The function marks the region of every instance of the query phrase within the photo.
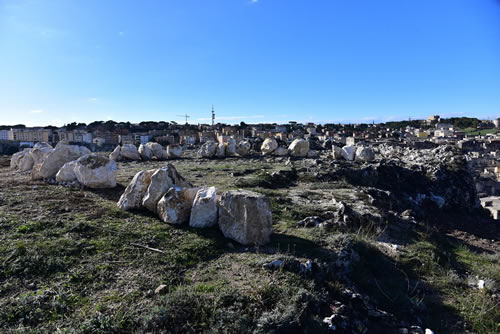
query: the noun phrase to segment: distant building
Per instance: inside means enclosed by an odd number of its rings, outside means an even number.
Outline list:
[[[9,140],[9,130],[0,130],[0,140]]]
[[[430,125],[434,122],[439,122],[440,120],[440,116],[438,115],[432,115],[434,116],[430,116],[426,119],[426,123],[429,125]]]
[[[493,123],[497,129],[498,128],[500,127],[500,118],[497,118],[493,120]]]
[[[120,135],[119,137],[119,141],[122,145],[129,144],[135,145],[135,137],[132,135]]]
[[[10,129],[8,139],[13,140],[24,142],[49,142],[49,138],[51,131],[46,129],[40,128],[24,128],[20,129]]]

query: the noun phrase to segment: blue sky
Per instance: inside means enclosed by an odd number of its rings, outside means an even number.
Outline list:
[[[383,121],[425,117],[432,114],[489,118],[500,116],[500,0],[174,0],[109,1],[95,0],[48,0],[44,1],[0,0],[0,124],[61,125],[65,123],[112,119],[118,121],[167,120],[184,121],[179,115],[188,114],[190,123],[209,123],[211,105],[215,105],[217,120],[225,123],[306,121],[321,122]]]

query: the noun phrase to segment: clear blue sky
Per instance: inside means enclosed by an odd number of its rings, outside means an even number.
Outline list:
[[[218,121],[229,123],[250,122],[286,122],[290,120],[319,122],[380,121],[425,117],[432,114],[489,118],[500,116],[500,0],[177,0],[138,0],[134,1],[74,0],[0,0],[0,124],[61,125],[65,123],[112,119],[117,121],[172,120],[183,122],[182,113],[190,115],[190,123],[209,122],[211,105],[215,105]]]

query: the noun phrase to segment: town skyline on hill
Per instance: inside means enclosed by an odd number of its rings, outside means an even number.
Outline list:
[[[45,1],[5,0],[0,5],[0,74],[0,110],[2,124],[25,124],[29,126],[63,125],[74,122],[89,123],[95,120],[110,120],[137,123],[143,120],[183,122],[183,115],[190,115],[189,123],[210,122],[211,105],[215,106],[218,120],[227,123],[285,123],[289,121],[323,123],[366,123],[425,118],[433,113],[448,117],[467,116],[494,120],[500,113],[500,97],[497,89],[500,85],[500,5],[496,0],[462,1],[422,1],[414,2],[361,0],[357,2],[338,1],[294,2],[282,0],[255,0],[211,1],[201,4],[194,0],[136,2],[92,1],[78,2],[61,0]]]

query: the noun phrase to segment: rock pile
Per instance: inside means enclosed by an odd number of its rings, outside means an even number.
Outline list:
[[[227,191],[218,195],[216,187],[195,187],[180,175],[172,164],[168,164],[167,166],[159,169],[138,172],[127,187],[116,205],[124,210],[139,209],[146,209],[155,213],[162,221],[172,224],[188,224],[193,227],[202,228],[218,225],[223,235],[244,245],[262,245],[269,242],[272,231],[272,218],[270,202],[265,196],[254,192],[241,190]]]
[[[372,148],[364,146],[357,146],[351,145],[345,146],[341,148],[335,145],[332,145],[332,157],[337,160],[343,159],[349,161],[355,161],[353,160],[364,162],[370,162],[375,160],[375,153]]]
[[[31,178],[34,180],[51,180],[55,179],[57,183],[68,184],[79,184],[91,188],[110,188],[116,186],[116,178],[117,170],[116,163],[108,158],[92,154],[90,150],[83,146],[69,145],[64,142],[60,142],[55,148],[46,143],[36,143],[32,149],[26,149],[13,155],[11,159],[11,168],[19,168],[22,172],[31,171]]]
[[[154,159],[159,160],[163,160],[179,158],[182,156],[183,148],[179,145],[168,145],[165,150],[162,145],[154,142],[148,142],[148,143],[140,145],[138,150],[135,145],[129,144],[125,144],[121,146],[117,146],[109,156],[110,159],[117,161],[123,160],[127,160],[138,161],[138,160],[147,161]]]

